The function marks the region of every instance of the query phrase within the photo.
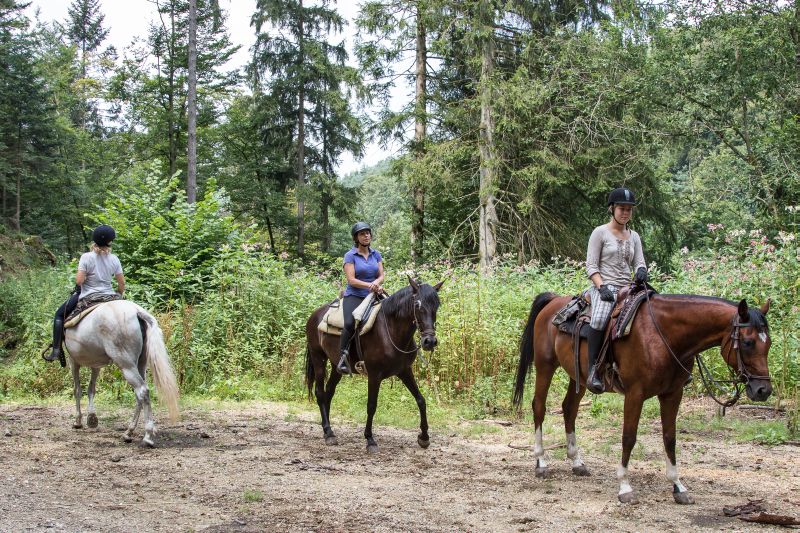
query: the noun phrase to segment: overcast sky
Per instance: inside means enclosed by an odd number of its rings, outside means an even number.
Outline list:
[[[101,0],[101,10],[105,16],[104,27],[110,31],[104,44],[112,44],[121,56],[126,48],[136,39],[146,38],[149,23],[156,19],[157,13],[154,0]],[[233,42],[242,47],[225,67],[232,69],[239,68],[245,65],[250,57],[250,49],[255,41],[255,30],[250,27],[250,19],[255,10],[256,0],[220,0],[221,7],[228,13],[226,28]],[[58,20],[62,22],[66,20],[68,8],[72,0],[33,0],[28,12],[32,19],[37,9],[42,21]],[[374,144],[366,146],[364,158],[358,163],[348,156],[344,156],[338,172],[343,175],[362,167],[371,165],[391,155]],[[342,16],[351,22],[358,11],[357,2],[345,0],[337,3],[336,7]],[[345,29],[345,35],[353,35],[352,27]],[[341,35],[333,38],[341,39]]]

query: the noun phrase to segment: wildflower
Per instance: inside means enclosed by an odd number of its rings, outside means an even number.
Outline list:
[[[687,255],[689,251],[688,247],[685,246],[680,249],[681,256],[682,255]]]
[[[279,259],[284,260],[288,259],[289,257],[289,256],[288,252],[284,251],[279,255]]]
[[[707,228],[710,233],[714,233],[716,231],[724,228],[724,224],[717,224],[709,223],[708,225],[707,223]]]

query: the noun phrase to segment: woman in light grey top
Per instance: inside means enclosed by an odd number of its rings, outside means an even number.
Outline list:
[[[595,364],[602,345],[606,326],[611,315],[619,288],[630,283],[632,273],[637,284],[644,284],[647,280],[647,271],[640,235],[627,227],[635,205],[635,198],[633,192],[626,188],[616,188],[608,195],[608,209],[611,216],[609,222],[595,228],[589,240],[587,251],[586,268],[587,276],[592,282],[590,294],[592,308],[588,342],[589,372],[587,380],[587,389],[596,394],[603,392],[603,383],[596,372]]]
[[[71,296],[59,307],[54,316],[52,352],[48,355],[42,354],[43,358],[48,361],[62,360],[62,367],[64,364],[62,348],[63,331],[65,319],[76,307],[79,301],[93,295],[112,295],[116,292],[121,296],[125,293],[125,281],[121,264],[117,256],[111,253],[111,243],[116,237],[115,229],[107,225],[99,225],[92,233],[93,242],[91,251],[83,254],[80,259],[76,276],[76,287]],[[118,282],[116,291],[112,288],[112,277]]]

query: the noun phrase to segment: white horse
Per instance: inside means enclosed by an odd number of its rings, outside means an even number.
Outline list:
[[[94,405],[95,386],[101,368],[113,362],[119,367],[123,375],[135,392],[137,403],[133,417],[122,439],[131,443],[142,408],[145,413],[145,433],[142,442],[150,447],[154,446],[155,423],[153,419],[149,392],[145,375],[148,363],[162,402],[166,404],[172,422],[178,419],[178,388],[165,346],[162,332],[155,318],[141,307],[129,301],[119,300],[105,303],[81,320],[77,326],[66,330],[65,341],[72,371],[77,414],[73,428],[82,429],[80,369],[83,365],[92,369],[89,387],[87,425],[91,428],[97,427],[98,423]]]

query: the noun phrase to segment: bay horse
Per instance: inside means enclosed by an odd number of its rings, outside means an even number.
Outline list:
[[[613,355],[624,389],[624,418],[622,432],[622,457],[617,472],[619,487],[618,500],[623,503],[635,503],[637,499],[628,476],[628,464],[636,439],[643,401],[654,396],[659,398],[663,440],[666,456],[666,477],[673,483],[673,499],[680,504],[695,503],[687,489],[679,479],[676,463],[676,420],[685,382],[694,365],[695,355],[717,345],[725,362],[736,372],[737,380],[746,384],[746,394],[753,401],[765,401],[772,393],[767,358],[771,342],[765,317],[769,308],[769,300],[760,308],[750,308],[744,299],[737,304],[723,299],[691,295],[655,295],[642,303],[634,319],[631,334],[612,342]],[[560,365],[571,378],[562,404],[568,455],[574,475],[589,475],[576,443],[575,424],[580,401],[586,391],[587,349],[581,345],[580,371],[576,373],[571,335],[559,331],[552,322],[554,315],[571,299],[548,292],[535,297],[520,343],[520,359],[516,375],[513,403],[518,406],[522,400],[526,378],[532,363],[536,367],[535,391],[532,403],[535,433],[534,455],[536,476],[546,477],[548,468],[544,455],[542,432],[548,390],[555,371]],[[576,380],[581,388],[576,392]]]
[[[145,431],[142,443],[153,448],[156,429],[151,407],[150,397],[145,374],[148,364],[161,399],[168,408],[170,419],[174,421],[178,419],[178,388],[164,342],[162,332],[155,318],[141,307],[129,301],[115,300],[103,304],[83,318],[75,327],[66,329],[65,342],[72,372],[77,415],[72,428],[82,429],[80,367],[91,367],[91,376],[89,385],[87,425],[91,428],[97,427],[98,423],[94,403],[95,387],[101,368],[113,363],[119,367],[124,377],[134,390],[137,402],[133,417],[123,437],[126,442],[131,442],[142,410],[145,416]]]
[[[420,447],[428,448],[430,442],[426,412],[426,402],[417,385],[412,368],[419,348],[414,343],[414,332],[420,331],[420,345],[423,350],[432,351],[438,343],[435,332],[436,315],[440,303],[438,292],[445,281],[432,286],[428,284],[419,284],[409,277],[409,285],[383,300],[379,313],[372,328],[361,337],[363,361],[367,371],[368,386],[367,419],[364,435],[368,453],[375,453],[379,450],[371,429],[381,383],[386,378],[397,376],[416,400],[420,415],[420,431],[417,441]],[[306,354],[306,381],[310,400],[312,388],[320,411],[325,443],[329,445],[338,445],[338,440],[330,425],[330,407],[337,385],[343,376],[335,369],[339,359],[339,336],[324,333],[318,330],[318,326],[329,305],[324,305],[312,313],[306,324],[307,347]],[[331,362],[331,372],[326,385],[325,381],[328,360]],[[355,350],[358,341],[354,335],[351,350]]]

